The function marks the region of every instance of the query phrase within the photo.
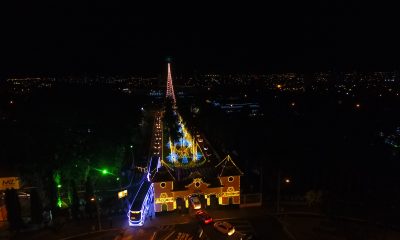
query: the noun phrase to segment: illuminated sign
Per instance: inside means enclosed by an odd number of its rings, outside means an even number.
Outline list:
[[[126,197],[128,194],[127,190],[123,190],[123,191],[118,192],[118,198],[120,199]]]
[[[20,188],[20,184],[19,179],[18,177],[9,177],[7,178],[0,178],[0,190],[4,190],[14,188],[14,189],[18,189]]]
[[[224,197],[229,197],[240,196],[240,192],[238,191],[235,191],[231,192],[223,192],[221,196]]]
[[[168,197],[166,198],[157,198],[155,199],[155,203],[158,204],[168,202],[173,202],[176,200],[172,197]]]

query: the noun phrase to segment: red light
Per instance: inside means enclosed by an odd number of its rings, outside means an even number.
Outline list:
[[[206,219],[205,222],[205,224],[208,224],[212,222],[213,220],[211,217],[210,219]]]

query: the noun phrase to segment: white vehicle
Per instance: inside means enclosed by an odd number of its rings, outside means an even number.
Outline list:
[[[222,221],[217,221],[219,222],[215,222],[214,227],[217,230],[223,234],[226,235],[230,236],[234,234],[235,233],[235,229],[230,223]]]
[[[196,210],[201,209],[201,203],[198,197],[194,196],[193,196],[189,198],[193,208],[194,209]]]

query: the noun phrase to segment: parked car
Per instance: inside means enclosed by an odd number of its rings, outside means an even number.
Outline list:
[[[198,197],[197,196],[193,196],[189,198],[192,206],[194,210],[195,209],[196,210],[201,209],[201,203]]]
[[[196,218],[201,222],[205,224],[209,224],[209,223],[213,222],[213,220],[209,214],[205,211],[204,210],[200,210],[196,212]]]
[[[235,232],[235,228],[230,223],[223,221],[219,221],[214,223],[214,228],[220,232],[225,235],[229,235],[230,236],[234,234]]]

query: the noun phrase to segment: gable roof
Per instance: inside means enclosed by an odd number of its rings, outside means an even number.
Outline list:
[[[167,167],[163,166],[162,166],[157,170],[155,169],[152,174],[151,178],[151,182],[160,182],[175,181],[175,179],[173,175]]]
[[[238,176],[243,175],[243,173],[236,165],[233,161],[229,154],[222,161],[215,166],[218,170],[218,175],[219,177],[232,176]]]

